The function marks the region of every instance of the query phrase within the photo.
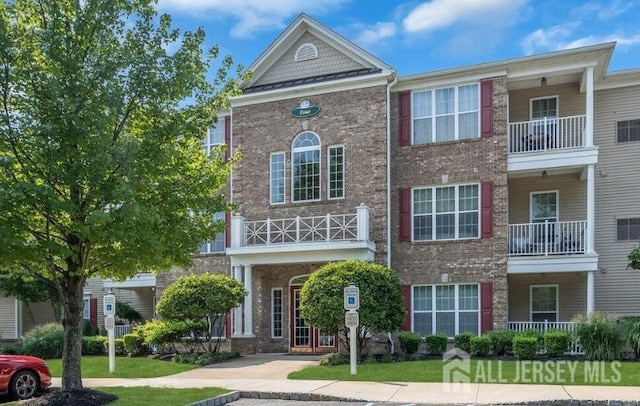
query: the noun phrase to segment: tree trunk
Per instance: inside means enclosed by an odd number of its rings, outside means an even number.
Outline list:
[[[64,331],[64,346],[62,362],[62,376],[61,391],[67,391],[79,390],[83,389],[81,373],[82,337],[83,309],[83,289],[85,282],[84,278],[76,276],[69,276],[62,288],[64,304],[64,317],[63,321]]]

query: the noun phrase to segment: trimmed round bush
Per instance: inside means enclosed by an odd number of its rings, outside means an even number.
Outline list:
[[[118,355],[124,355],[128,352],[125,351],[124,340],[122,337],[119,337],[114,339],[115,354]],[[108,339],[104,341],[104,349],[105,353],[108,353],[108,344],[109,346]]]
[[[407,331],[403,331],[398,334],[398,338],[400,342],[400,346],[402,351],[406,354],[411,355],[417,352],[422,339],[421,335],[418,333]]]
[[[481,336],[477,336],[471,337],[470,342],[470,354],[475,357],[484,357],[488,356],[491,350],[492,346],[492,342],[490,337],[486,335]]]
[[[331,366],[348,364],[350,362],[348,357],[342,353],[330,353],[324,355],[320,357],[319,364],[321,366]]]
[[[61,324],[57,323],[48,323],[36,327],[26,333],[22,342],[20,352],[27,355],[31,355],[45,359],[61,358],[62,356],[64,341],[64,330]]]
[[[105,354],[105,341],[108,347],[108,337],[104,336],[83,336],[82,339],[82,355],[101,355]]]
[[[427,353],[430,355],[434,355],[439,356],[446,352],[448,339],[446,335],[442,334],[434,334],[436,335],[427,336],[425,337],[426,347]]]
[[[526,335],[516,335],[513,340],[513,351],[516,358],[520,360],[532,360],[536,358],[539,346],[537,337],[534,337]]]
[[[471,351],[471,346],[470,344],[471,338],[477,336],[473,333],[469,332],[465,332],[455,336],[454,339],[455,347],[468,353],[472,352]]]
[[[513,351],[513,339],[516,333],[511,330],[494,330],[487,333],[490,339],[492,344],[492,349],[495,354],[500,356],[505,355]]]
[[[563,331],[559,330],[547,330],[544,335],[544,346],[546,350],[547,355],[551,357],[562,357],[566,353],[569,346],[571,342],[571,338],[568,332]]]

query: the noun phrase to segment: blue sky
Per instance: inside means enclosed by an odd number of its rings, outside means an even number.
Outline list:
[[[358,0],[158,0],[158,10],[171,14],[177,27],[191,30],[201,26],[205,28],[208,40],[219,45],[223,55],[231,54],[235,62],[248,67],[301,11],[306,13],[395,68],[402,75],[432,71],[612,41],[617,42],[609,71],[640,68],[640,0],[575,1],[571,0],[446,0],[412,1]]]

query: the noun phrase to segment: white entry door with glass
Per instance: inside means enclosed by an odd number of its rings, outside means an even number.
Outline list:
[[[532,192],[530,196],[530,236],[531,248],[535,254],[545,254],[557,252],[558,235],[559,229],[558,225],[559,217],[558,191],[546,191],[542,192]]]

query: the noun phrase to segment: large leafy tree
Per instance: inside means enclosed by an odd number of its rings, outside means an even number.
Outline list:
[[[356,260],[350,260],[326,264],[313,273],[305,283],[300,293],[301,297],[300,308],[301,313],[308,323],[326,332],[337,333],[340,341],[346,349],[350,349],[348,329],[345,325],[344,288],[352,284],[358,287],[360,291],[359,325],[357,329],[358,349],[361,353],[366,346],[369,339],[373,333],[394,331],[400,327],[404,319],[405,313],[400,283],[398,278],[394,271],[379,264]]]
[[[223,150],[206,157],[200,149],[203,130],[215,122],[215,113],[238,88],[237,82],[226,75],[234,62],[225,56],[215,69],[211,67],[217,56],[217,49],[204,50],[204,30],[182,33],[172,28],[170,16],[158,15],[151,0],[13,0],[0,4],[0,236],[0,269],[41,277],[53,283],[63,300],[65,340],[63,359],[62,391],[82,389],[81,368],[82,289],[89,277],[126,278],[141,270],[164,270],[175,265],[187,265],[199,242],[207,240],[224,226],[212,220],[214,213],[230,209],[220,190],[226,182],[234,157],[225,163]]]
[[[180,277],[164,291],[157,305],[157,313],[162,317],[170,321],[185,321],[196,322],[205,321],[205,337],[208,345],[206,349],[210,352],[218,352],[221,334],[214,331],[214,326],[221,323],[226,314],[241,304],[247,293],[242,284],[229,276],[221,274],[203,274],[184,276]],[[214,337],[218,337],[214,347],[212,343]]]

